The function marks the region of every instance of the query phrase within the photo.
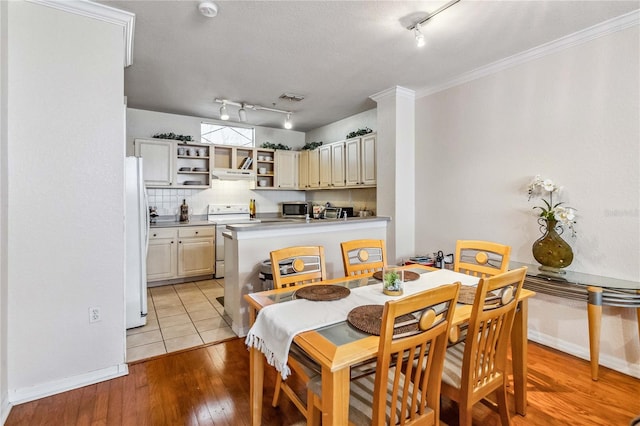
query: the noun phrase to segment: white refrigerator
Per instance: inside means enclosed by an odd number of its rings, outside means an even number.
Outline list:
[[[142,326],[146,324],[147,304],[146,259],[148,245],[149,222],[148,206],[142,171],[142,158],[134,157],[126,157],[125,162],[125,237],[126,279],[125,283],[126,309],[126,329]]]

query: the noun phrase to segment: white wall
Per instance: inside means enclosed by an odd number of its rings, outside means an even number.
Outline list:
[[[179,205],[185,199],[195,215],[206,214],[207,205],[211,203],[248,203],[251,198],[256,199],[256,210],[258,214],[265,213],[275,213],[279,211],[279,202],[286,201],[300,201],[305,199],[305,193],[300,191],[251,190],[247,181],[222,181],[214,180],[210,189],[203,190],[187,189],[150,189],[149,194],[149,201],[151,205],[159,206],[159,215],[167,215],[176,214]],[[133,155],[133,139],[138,138],[148,138],[157,133],[172,133],[195,136],[196,140],[200,139],[200,123],[204,121],[226,124],[231,123],[211,119],[127,108],[127,155]],[[264,142],[281,143],[289,146],[293,149],[298,149],[304,145],[304,133],[291,130],[255,126],[256,147]],[[233,125],[244,126],[244,124],[232,123]]]
[[[305,138],[305,142],[322,142],[326,144],[339,141],[344,140],[349,133],[368,127],[375,132],[377,128],[377,117],[376,108],[354,115],[307,132]]]
[[[640,281],[640,186],[639,30],[635,26],[419,99],[416,104],[416,183],[416,231],[416,252],[427,253],[440,249],[452,253],[456,239],[485,239],[512,245],[512,260],[532,262],[531,245],[540,236],[532,208],[536,203],[527,201],[526,185],[536,173],[553,179],[566,188],[561,199],[577,210],[577,239],[568,238],[575,255],[571,270],[631,280]],[[586,309],[584,304],[540,296],[531,302],[530,321],[531,337],[584,357],[588,354]],[[634,310],[604,307],[601,362],[640,377],[640,348]]]
[[[7,234],[8,230],[8,167],[7,114],[7,97],[8,93],[7,84],[7,75],[8,55],[7,51],[8,41],[8,31],[7,18],[8,2],[0,2],[0,200],[3,200],[0,204],[0,424],[4,424],[10,410],[8,399],[7,364],[7,316],[8,306],[7,302],[8,282]]]
[[[8,384],[10,400],[13,404],[125,373],[124,277],[123,180],[124,174],[123,27],[29,2],[14,1],[8,3],[8,168],[8,324]],[[101,307],[102,321],[90,325],[88,311],[91,306]]]

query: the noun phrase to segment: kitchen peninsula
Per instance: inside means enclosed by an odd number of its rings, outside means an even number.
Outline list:
[[[248,307],[243,295],[262,290],[262,283],[259,278],[260,263],[269,258],[270,251],[281,248],[300,245],[322,245],[325,249],[325,260],[328,279],[344,275],[340,243],[344,241],[369,238],[386,240],[389,217],[366,217],[360,218],[287,221],[248,224],[228,225],[227,230],[223,233],[226,265],[225,280],[225,312],[232,318],[232,330],[239,336],[245,336],[249,328]]]

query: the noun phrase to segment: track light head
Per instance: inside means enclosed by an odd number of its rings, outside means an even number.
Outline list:
[[[425,38],[423,34],[421,33],[420,28],[420,22],[415,25],[414,33],[417,47],[423,47],[425,44]]]
[[[226,107],[226,103],[224,100],[220,109],[220,119],[224,121],[228,120],[229,119],[229,115]]]
[[[243,103],[238,111],[239,121],[244,123],[245,122],[247,121],[247,116],[245,108],[245,104]]]
[[[284,122],[284,128],[287,129],[291,129],[292,127],[292,123],[290,117],[291,113],[287,113],[287,116]]]

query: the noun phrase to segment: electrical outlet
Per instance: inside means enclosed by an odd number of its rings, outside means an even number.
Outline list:
[[[92,323],[96,322],[101,321],[101,312],[100,307],[90,307],[89,310],[89,322]]]

